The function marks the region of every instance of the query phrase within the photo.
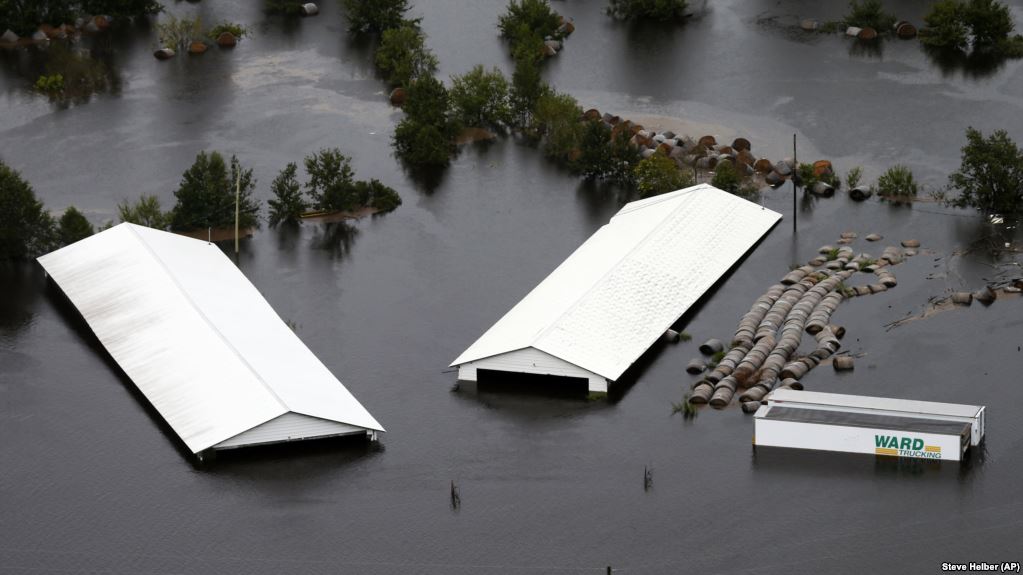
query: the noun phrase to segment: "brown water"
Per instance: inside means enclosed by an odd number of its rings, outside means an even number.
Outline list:
[[[387,429],[378,449],[354,443],[260,451],[197,468],[36,265],[2,269],[0,287],[0,572],[227,573],[547,573],[573,572],[680,573],[933,572],[945,561],[1018,560],[1023,506],[1023,424],[1020,420],[1023,314],[1019,299],[951,311],[885,332],[884,324],[923,309],[928,297],[1019,273],[1017,253],[994,253],[991,247],[1023,242],[1018,226],[992,226],[970,213],[924,203],[902,208],[836,199],[800,202],[798,235],[791,234],[791,189],[769,192],[762,201],[787,217],[682,325],[695,341],[654,348],[640,360],[620,394],[610,403],[470,387],[456,392],[446,365],[621,206],[616,190],[582,183],[514,139],[467,148],[429,190],[403,172],[390,153],[389,136],[397,119],[371,66],[371,46],[349,40],[335,4],[325,1],[320,17],[288,23],[240,2],[171,5],[174,12],[201,12],[205,22],[238,19],[256,31],[235,50],[158,63],[150,56],[151,32],[136,28],[94,48],[120,77],[118,91],[63,110],[26,91],[37,64],[29,53],[0,53],[0,157],[24,173],[50,208],[82,207],[96,223],[113,217],[116,201],[156,192],[168,207],[179,176],[201,148],[234,153],[255,169],[260,197],[279,168],[323,146],[341,146],[362,178],[378,178],[399,191],[405,202],[396,212],[351,223],[306,224],[297,232],[263,230],[244,242],[239,265],[281,315]],[[600,4],[557,3],[556,8],[576,19],[577,31],[545,71],[551,83],[603,111],[668,116],[734,128],[774,158],[785,153],[792,132],[800,133],[801,155],[830,157],[841,171],[862,163],[869,181],[893,161],[908,163],[929,186],[940,185],[957,160],[965,126],[1003,128],[1023,139],[1020,61],[985,69],[943,69],[911,42],[886,42],[879,53],[853,49],[844,37],[805,37],[786,26],[817,3],[715,2],[704,17],[679,30],[614,24],[600,14]],[[702,412],[691,422],[669,413],[692,379],[683,370],[702,338],[730,336],[739,317],[765,288],[845,230],[922,240],[925,250],[896,269],[897,289],[843,303],[834,319],[846,327],[845,349],[864,354],[851,374],[816,369],[805,379],[808,389],[988,405],[988,439],[969,465],[934,466],[819,454],[752,451],[752,420],[735,409]],[[437,0],[416,5],[445,77],[481,63],[511,66],[493,27],[503,3]],[[898,11],[919,21],[925,2],[902,2]],[[448,485],[459,485],[462,506],[451,509]],[[653,487],[643,490],[643,466],[653,467]],[[881,251],[860,239],[856,250]]]

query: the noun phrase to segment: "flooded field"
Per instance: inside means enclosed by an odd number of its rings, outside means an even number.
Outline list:
[[[28,51],[0,52],[0,158],[23,174],[51,210],[75,204],[96,224],[116,217],[116,202],[154,193],[169,207],[182,172],[202,149],[235,154],[256,173],[256,197],[268,199],[271,178],[286,164],[328,145],[342,148],[361,178],[376,178],[399,191],[405,203],[392,213],[347,222],[305,223],[297,232],[263,229],[243,241],[239,267],[309,347],[387,429],[378,447],[348,442],[257,451],[197,467],[37,265],[0,267],[0,572],[223,573],[604,573],[674,573],[935,572],[946,561],[1018,561],[1023,505],[1023,422],[1016,413],[1023,400],[1023,298],[958,308],[892,327],[890,323],[925,311],[929,299],[1020,275],[1021,228],[925,201],[908,206],[800,197],[797,232],[792,231],[792,187],[766,192],[759,201],[785,216],[752,253],[679,323],[694,341],[651,348],[608,402],[456,384],[448,364],[622,206],[617,189],[585,182],[546,161],[536,149],[511,137],[466,147],[439,179],[425,184],[403,172],[388,143],[401,112],[391,108],[371,62],[372,46],[351,40],[335,2],[324,1],[320,16],[291,22],[264,15],[254,2],[208,2],[170,5],[172,13],[241,21],[255,32],[232,52],[212,50],[201,58],[152,59],[153,31],[138,27],[101,39],[93,51],[118,79],[111,90],[64,109],[29,91],[39,59]],[[905,163],[933,190],[957,167],[967,125],[1023,138],[1023,60],[970,68],[932,60],[916,42],[889,41],[865,53],[841,36],[805,36],[793,28],[799,16],[838,17],[843,6],[821,10],[816,2],[723,1],[680,29],[615,24],[601,13],[601,4],[554,3],[577,24],[562,53],[545,65],[545,79],[589,106],[625,116],[666,117],[745,135],[756,153],[779,159],[799,133],[801,159],[831,158],[840,173],[861,164],[868,182],[893,163]],[[694,379],[684,369],[706,337],[730,338],[740,317],[766,288],[847,230],[859,232],[853,250],[875,253],[908,237],[922,241],[921,252],[896,268],[897,288],[842,303],[833,319],[847,329],[842,349],[862,355],[851,373],[820,367],[805,378],[806,389],[987,405],[987,442],[966,466],[752,450],[752,420],[734,405],[685,420],[670,411]],[[512,69],[494,24],[505,3],[440,0],[414,3],[445,78],[479,63]],[[920,21],[926,2],[891,2],[900,17]],[[450,482],[458,484],[461,506],[451,509]],[[643,467],[652,469],[652,486],[644,490]],[[875,245],[862,239],[873,231],[885,237]]]

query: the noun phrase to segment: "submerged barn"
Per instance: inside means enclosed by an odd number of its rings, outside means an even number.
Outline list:
[[[108,352],[193,453],[294,440],[356,434],[374,436],[382,427],[301,341],[228,257],[215,245],[166,232],[124,223],[39,258],[41,264],[78,310]]]
[[[481,372],[513,372],[586,379],[590,391],[604,392],[698,299],[775,225],[782,215],[714,187],[704,184],[628,204],[453,362],[461,381],[477,381]]]

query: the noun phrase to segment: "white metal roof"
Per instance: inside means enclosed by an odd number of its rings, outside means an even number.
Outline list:
[[[797,404],[855,408],[894,412],[971,418],[976,417],[983,407],[969,405],[864,396],[783,389],[777,389],[767,396],[768,401],[792,405]]]
[[[215,245],[174,234],[124,223],[39,258],[40,262],[73,303],[110,354],[191,450],[198,452],[280,416],[292,412],[382,432],[380,425],[299,339],[228,257]]]
[[[614,381],[782,217],[778,213],[711,186],[704,184],[627,204],[559,266],[453,362],[453,366],[528,347],[533,347]]]

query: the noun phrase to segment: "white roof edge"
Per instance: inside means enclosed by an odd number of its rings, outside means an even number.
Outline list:
[[[767,400],[782,403],[795,403],[824,405],[828,406],[918,413],[925,414],[961,417],[976,417],[984,406],[892,398],[808,391],[801,391],[786,389],[776,389],[767,396]]]

